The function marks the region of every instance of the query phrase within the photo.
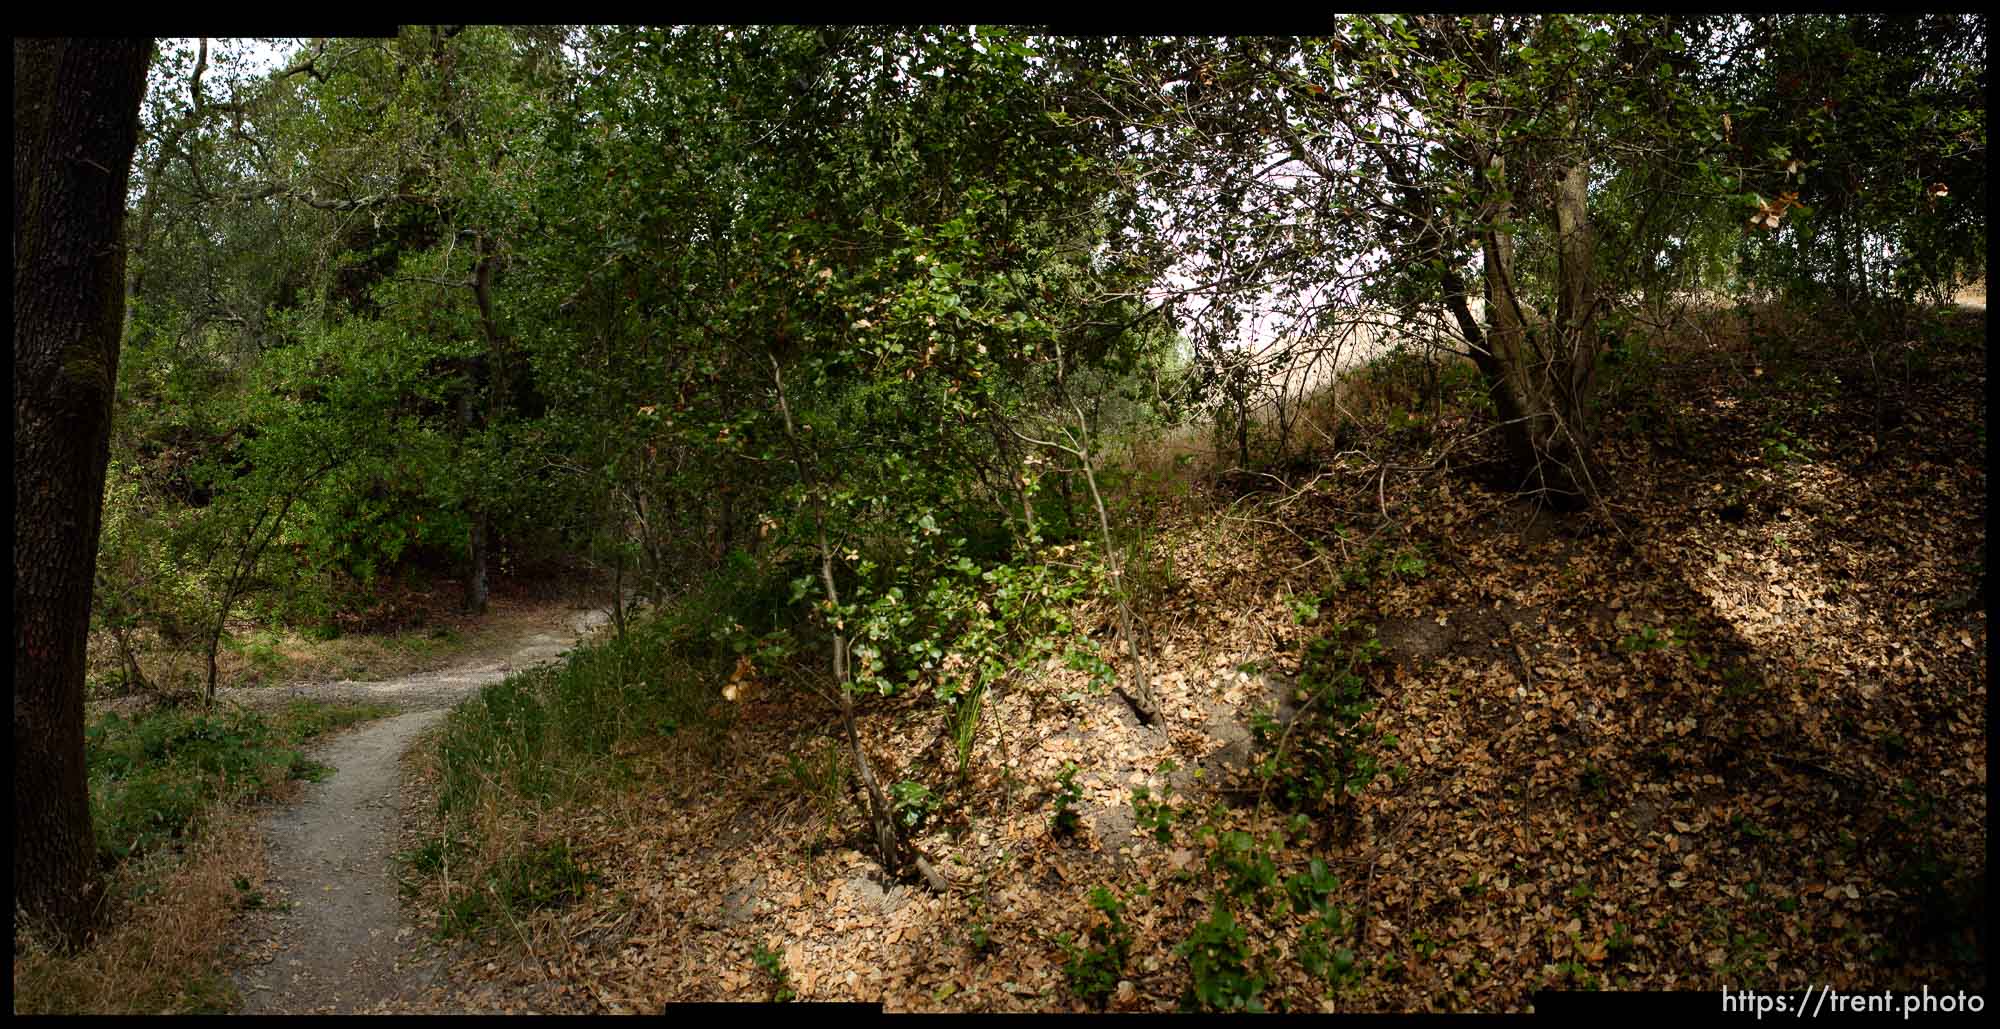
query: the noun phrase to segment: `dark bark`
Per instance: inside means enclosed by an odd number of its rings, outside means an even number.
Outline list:
[[[190,89],[193,100],[190,110],[172,126],[159,134],[159,147],[145,171],[143,195],[140,202],[136,229],[129,236],[127,248],[128,277],[127,306],[144,291],[147,268],[146,258],[153,238],[152,226],[164,194],[160,181],[169,160],[178,150],[183,140],[195,128],[201,113],[201,80],[207,68],[208,39],[202,36],[196,63],[191,74]]]
[[[1248,444],[1248,414],[1247,393],[1240,389],[1233,397],[1236,417],[1235,421],[1238,449],[1238,467],[1245,469],[1250,468],[1250,460]]]
[[[1854,297],[1852,285],[1851,260],[1852,251],[1849,245],[1848,222],[1843,204],[1833,220],[1836,258],[1835,280],[1837,296],[1842,303],[1851,303]]]
[[[88,804],[83,739],[85,654],[124,298],[123,222],[127,187],[152,44],[150,39],[15,39],[14,312],[15,651],[14,676],[14,896],[17,913],[70,947],[83,944],[91,930],[100,894]]]
[[[717,503],[712,560],[717,567],[727,558],[734,544],[735,508],[735,489],[728,483],[724,483],[717,489]]]
[[[1557,183],[1553,219],[1558,241],[1558,277],[1554,318],[1544,316],[1522,301],[1515,273],[1515,240],[1508,226],[1514,215],[1512,202],[1503,194],[1480,210],[1480,239],[1489,328],[1479,338],[1468,332],[1476,363],[1489,384],[1518,489],[1562,510],[1585,508],[1603,483],[1602,468],[1594,461],[1591,397],[1600,341],[1595,328],[1597,301],[1594,266],[1594,234],[1587,207],[1587,177],[1581,157],[1571,156]],[[1447,301],[1464,330],[1471,320],[1454,275],[1446,281]],[[1477,165],[1505,180],[1505,156],[1481,147],[1476,152]]]
[[[488,516],[484,510],[476,510],[472,513],[469,534],[469,566],[465,590],[465,610],[473,614],[484,614],[488,610],[490,599],[490,556]]]
[[[1134,697],[1128,698],[1139,721],[1150,728],[1160,720],[1161,710],[1153,691],[1144,658],[1144,650],[1136,629],[1130,601],[1125,589],[1122,558],[1118,551],[1109,526],[1108,515],[1094,477],[1092,457],[1085,444],[1087,425],[1081,410],[1077,409],[1079,431],[1073,440],[1075,447],[1073,452],[1082,468],[1099,519],[1105,558],[1110,573],[1112,589],[1117,599],[1122,633],[1126,639],[1133,670]]]
[[[482,362],[486,375],[486,410],[482,424],[490,426],[498,423],[506,402],[506,373],[505,356],[508,342],[499,325],[494,306],[492,283],[498,257],[491,240],[481,231],[475,239],[477,257],[472,280],[472,287],[487,350]],[[469,565],[466,586],[466,608],[470,613],[485,614],[490,598],[490,517],[484,499],[474,499],[470,511]],[[461,412],[468,434],[474,427],[469,395]]]
[[[612,594],[612,611],[614,627],[617,639],[622,642],[625,638],[627,630],[626,619],[626,609],[624,601],[624,585],[626,561],[626,556],[621,546],[615,556],[615,570]]]
[[[1421,186],[1421,169],[1394,148],[1356,132],[1383,165],[1400,200],[1402,229],[1415,237],[1415,255],[1443,264],[1442,294],[1488,387],[1517,489],[1563,508],[1584,507],[1604,486],[1603,471],[1592,455],[1591,390],[1600,341],[1593,325],[1599,304],[1593,266],[1594,235],[1587,206],[1587,159],[1579,153],[1559,154],[1554,225],[1560,243],[1556,314],[1551,321],[1523,301],[1515,272],[1514,197],[1526,190],[1499,191],[1476,213],[1476,240],[1480,248],[1488,324],[1482,327],[1469,311],[1467,284],[1458,270],[1460,238],[1441,208],[1440,198]],[[1464,140],[1475,176],[1508,181],[1507,153],[1483,142]],[[1286,128],[1293,156],[1330,181],[1343,173],[1320,159],[1296,131]],[[1483,52],[1489,66],[1498,60],[1499,37],[1489,33],[1477,46],[1456,42],[1447,51]],[[1561,98],[1575,119],[1580,97],[1573,94]],[[1288,80],[1290,73],[1267,63],[1266,67]]]
[[[486,613],[490,597],[488,569],[489,562],[486,513],[482,503],[475,499],[468,502],[468,562],[466,572],[464,606],[466,611],[476,614]],[[462,440],[470,442],[480,422],[473,401],[480,371],[485,364],[484,357],[466,361],[467,380],[458,399],[458,413]]]
[[[493,281],[500,257],[498,242],[484,225],[474,229],[475,257],[472,287],[487,352],[482,362],[486,373],[487,395],[483,426],[498,426],[506,405],[508,339],[502,331],[494,306]],[[491,513],[482,487],[476,489],[468,511],[471,523],[465,609],[474,614],[485,614],[490,600]],[[455,102],[459,96],[458,86],[444,44],[463,30],[459,27],[432,28],[432,59],[442,77],[447,96]],[[449,132],[460,145],[470,148],[472,140],[469,112],[459,111],[448,124]],[[492,170],[498,171],[506,149],[499,146],[491,157]],[[473,428],[469,403],[461,410],[468,433]]]
[[[1023,476],[1023,456],[997,410],[989,406],[984,412],[995,445],[998,462],[996,473],[1002,484],[995,489],[1012,493],[1012,508],[1004,497],[1000,502],[1005,518],[1013,530],[1016,552],[1026,554],[1031,547],[1037,532],[1034,507],[1027,483]]]

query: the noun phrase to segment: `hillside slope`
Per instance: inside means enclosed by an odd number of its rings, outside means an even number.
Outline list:
[[[1478,482],[1479,443],[1451,446],[1451,419],[1377,435],[1374,457],[1329,465],[1287,493],[1169,504],[1151,551],[1158,588],[1143,605],[1165,730],[1142,728],[1123,702],[1057,662],[993,695],[961,783],[935,708],[913,698],[868,704],[863,722],[885,780],[927,783],[939,800],[914,837],[954,882],[949,894],[879,878],[837,774],[826,702],[804,693],[751,692],[720,739],[651,735],[619,744],[626,782],[539,819],[530,843],[564,842],[590,885],[462,954],[454,976],[419,1006],[434,1010],[641,1011],[682,1000],[880,1000],[891,1010],[1155,1010],[1248,1003],[1289,1010],[1523,1010],[1536,989],[1895,988],[1984,986],[1987,631],[1984,604],[1984,315],[1905,348],[1894,382],[1871,376],[1864,356],[1726,339],[1677,353],[1650,381],[1617,389],[1608,465],[1617,487],[1600,514],[1554,517]],[[1286,810],[1313,769],[1354,782],[1353,798]],[[1078,615],[1108,634],[1116,622],[1101,605]],[[1278,746],[1297,756],[1254,771]]]

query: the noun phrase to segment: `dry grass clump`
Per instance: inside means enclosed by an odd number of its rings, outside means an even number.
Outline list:
[[[14,945],[13,1010],[15,1014],[72,1014],[223,1013],[236,1007],[236,994],[223,960],[230,923],[239,909],[263,899],[245,887],[263,875],[265,854],[251,814],[240,810],[216,810],[208,821],[208,829],[182,852],[149,862],[134,862],[118,872],[108,891],[113,907],[101,930],[82,951],[67,955],[17,928]]]

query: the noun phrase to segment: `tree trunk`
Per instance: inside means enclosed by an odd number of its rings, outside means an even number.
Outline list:
[[[482,361],[487,379],[486,411],[483,420],[473,414],[469,387],[461,408],[461,421],[468,434],[477,426],[491,427],[497,424],[506,404],[506,376],[505,353],[507,341],[498,324],[492,296],[492,282],[497,256],[492,243],[482,230],[475,237],[476,260],[472,282],[480,322],[488,350]],[[466,611],[475,614],[487,613],[490,597],[490,516],[484,499],[476,499],[470,509],[469,556],[465,603]]]
[[[1482,212],[1480,240],[1490,329],[1482,332],[1469,313],[1463,282],[1453,273],[1445,278],[1446,299],[1472,347],[1475,361],[1487,381],[1518,488],[1564,510],[1585,507],[1602,476],[1592,459],[1590,405],[1599,340],[1595,328],[1594,241],[1587,208],[1587,170],[1580,160],[1567,167],[1557,186],[1556,221],[1559,249],[1556,316],[1550,322],[1521,301],[1514,273],[1514,239],[1506,227],[1514,216],[1509,201],[1494,201]],[[1489,152],[1481,158],[1498,183],[1504,180],[1504,158]]]
[[[626,556],[621,546],[618,551],[615,560],[615,571],[612,595],[612,616],[617,639],[622,642],[626,636],[626,611],[624,601],[624,575],[626,563]]]
[[[1022,473],[1023,457],[997,411],[989,406],[984,412],[994,442],[999,468],[998,473],[1006,478],[1005,486],[995,486],[996,492],[1012,492],[1011,504],[1005,496],[995,498],[1012,533],[1016,553],[1027,554],[1036,535],[1035,514],[1030,494]]]
[[[1854,298],[1851,269],[1851,252],[1844,200],[1833,219],[1836,257],[1835,277],[1836,295],[1843,304],[1850,303]]]
[[[468,536],[467,566],[465,580],[464,609],[471,614],[484,614],[488,607],[489,598],[487,517],[483,503],[476,497],[479,487],[474,487],[474,498],[467,500]],[[458,399],[460,429],[464,440],[469,443],[479,424],[473,404],[473,392],[477,387],[478,369],[483,360],[475,359],[469,363],[467,381]]]
[[[1026,483],[1017,470],[1012,478],[1017,500],[1021,511],[1020,520],[1022,527],[1022,534],[1020,539],[1025,545],[1021,552],[1025,555],[1037,537],[1037,530],[1034,505]]]
[[[1555,215],[1558,238],[1557,312],[1552,340],[1554,360],[1546,365],[1551,404],[1557,416],[1549,450],[1560,467],[1562,492],[1572,499],[1568,506],[1580,506],[1608,484],[1595,457],[1596,418],[1593,397],[1601,340],[1596,326],[1599,297],[1596,280],[1595,233],[1588,209],[1588,164],[1581,155],[1572,154],[1557,185]]]
[[[1564,507],[1582,507],[1604,482],[1590,451],[1590,398],[1599,341],[1593,327],[1596,303],[1592,233],[1587,208],[1588,158],[1580,153],[1558,154],[1557,229],[1560,240],[1556,319],[1552,325],[1522,301],[1514,271],[1513,206],[1504,153],[1489,144],[1466,139],[1475,179],[1483,179],[1493,194],[1476,214],[1489,327],[1482,327],[1469,308],[1466,283],[1456,268],[1458,231],[1441,229],[1437,199],[1415,185],[1421,178],[1415,165],[1379,140],[1368,145],[1389,169],[1423,251],[1443,265],[1442,292],[1489,390],[1516,487]],[[1296,133],[1288,131],[1293,156],[1330,181],[1341,177],[1341,172],[1317,159]],[[1580,96],[1573,92],[1556,100],[1570,109],[1572,136],[1579,124]],[[1487,61],[1496,60],[1499,36],[1488,33],[1483,47]]]
[[[344,458],[336,456],[317,470],[304,476],[272,507],[273,499],[267,499],[245,537],[230,574],[225,583],[213,623],[207,630],[207,676],[203,702],[205,707],[213,707],[218,686],[218,652],[236,601],[245,594],[263,553],[282,531],[290,509],[319,478],[343,462]]]
[[[150,39],[25,39],[15,38],[14,291],[15,670],[14,675],[14,898],[17,915],[71,947],[88,939],[100,894],[87,793],[83,735],[85,655],[124,299],[123,222],[127,187],[152,44]]]
[[[1099,521],[1104,553],[1119,611],[1121,630],[1127,642],[1129,657],[1132,663],[1134,692],[1131,705],[1141,723],[1150,727],[1160,719],[1161,710],[1153,691],[1145,663],[1142,643],[1136,630],[1129,597],[1126,593],[1122,558],[1118,551],[1109,526],[1108,515],[1094,478],[1092,458],[1086,443],[1087,425],[1081,411],[1077,409],[1079,433],[1074,440],[1075,453],[1083,470]]]
[[[734,497],[736,491],[726,482],[717,489],[717,515],[712,559],[715,566],[720,567],[728,556],[733,544],[733,529],[735,517]]]
[[[185,137],[195,129],[202,115],[201,80],[208,65],[208,37],[201,37],[196,63],[190,77],[190,92],[194,102],[180,120],[158,133],[158,150],[144,171],[144,192],[140,200],[136,229],[129,235],[127,249],[127,308],[143,293],[148,269],[147,257],[153,238],[152,226],[165,193],[159,184],[166,166]]]
[[[469,534],[469,566],[466,584],[465,601],[465,611],[474,614],[486,614],[490,599],[488,517],[484,509],[472,512]]]
[[[127,626],[119,625],[113,627],[112,634],[126,675],[126,688],[133,692],[147,694],[154,692],[151,682],[145,677]]]

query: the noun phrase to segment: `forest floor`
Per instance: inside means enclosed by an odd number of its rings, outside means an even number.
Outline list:
[[[1229,500],[1194,484],[1159,501],[1141,608],[1164,725],[1144,728],[1121,700],[1053,660],[994,691],[962,772],[933,702],[913,695],[866,704],[860,729],[883,780],[928,783],[941,802],[912,836],[953,883],[943,895],[883,873],[865,852],[855,798],[838,784],[814,799],[811,768],[840,766],[832,709],[809,694],[748,691],[723,737],[647,736],[616,748],[627,774],[583,803],[537,814],[535,840],[563,840],[591,881],[581,894],[456,948],[431,986],[387,1006],[414,1011],[631,1012],[680,1001],[875,1000],[896,1011],[1175,1010],[1200,990],[1293,1011],[1520,1011],[1539,989],[1984,989],[1988,642],[1984,590],[1986,329],[1982,312],[1960,314],[1940,342],[1813,340],[1810,329],[1746,333],[1712,325],[1619,396],[1603,457],[1615,489],[1593,513],[1557,516],[1489,486],[1480,451],[1450,419],[1396,429],[1368,457],[1322,466],[1291,490]],[[1269,749],[1252,724],[1290,725],[1318,643],[1374,635],[1383,653],[1357,662],[1373,705],[1361,745],[1383,772],[1351,799],[1298,825],[1253,767]],[[407,832],[420,832],[437,769],[416,761],[405,795]],[[1112,612],[1100,604],[1081,613],[1117,662]],[[413,903],[413,929],[438,924],[434,892]]]
[[[553,660],[609,618],[606,611],[564,603],[500,599],[481,625],[480,646],[446,668],[374,681],[344,680],[221,690],[219,700],[255,707],[280,706],[304,699],[329,703],[394,705],[401,713],[357,727],[315,747],[311,756],[333,770],[325,780],[304,786],[297,801],[271,814],[264,822],[267,875],[258,890],[278,901],[244,913],[233,942],[244,1013],[344,1013],[376,1007],[422,987],[432,967],[422,935],[402,924],[393,851],[400,836],[402,761],[411,743],[457,704],[516,671]]]

